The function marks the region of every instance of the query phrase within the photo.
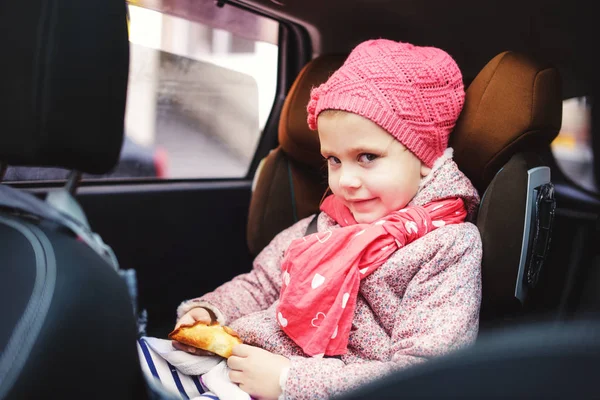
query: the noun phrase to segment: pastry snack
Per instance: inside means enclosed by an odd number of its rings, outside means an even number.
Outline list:
[[[236,332],[227,326],[222,326],[215,321],[209,325],[202,322],[197,322],[192,325],[182,325],[173,331],[168,335],[169,339],[175,340],[186,345],[205,350],[219,355],[225,358],[231,356],[233,347],[243,342]]]

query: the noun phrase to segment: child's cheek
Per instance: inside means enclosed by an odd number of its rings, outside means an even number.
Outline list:
[[[339,190],[339,186],[338,182],[339,180],[336,173],[330,170],[328,174],[328,181],[329,187],[334,195],[339,195],[338,188]]]

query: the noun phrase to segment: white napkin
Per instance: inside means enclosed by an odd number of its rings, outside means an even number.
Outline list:
[[[250,400],[251,398],[247,393],[240,389],[238,385],[231,382],[228,375],[230,370],[225,361],[224,360],[201,377],[202,382],[211,392],[215,393],[220,400]]]
[[[248,394],[240,389],[238,385],[230,381],[228,374],[230,370],[227,365],[226,360],[219,356],[200,356],[191,354],[174,348],[170,340],[161,339],[153,337],[142,337],[141,339],[145,341],[150,349],[157,355],[168,362],[182,374],[187,375],[201,375],[200,379],[202,383],[209,391],[213,393],[221,400],[249,400],[252,398]],[[202,399],[207,397],[198,396],[192,399]]]
[[[219,356],[200,356],[191,354],[181,350],[175,349],[172,344],[171,340],[160,339],[153,337],[144,337],[141,339],[145,340],[149,347],[185,375],[203,375],[221,362],[223,358]]]

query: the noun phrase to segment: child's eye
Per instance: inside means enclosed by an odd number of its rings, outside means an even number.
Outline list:
[[[339,164],[340,162],[340,160],[336,157],[332,156],[330,156],[326,158],[327,162],[331,165]]]
[[[373,161],[378,158],[378,156],[374,154],[370,153],[363,153],[359,155],[358,161],[364,163],[368,163]]]

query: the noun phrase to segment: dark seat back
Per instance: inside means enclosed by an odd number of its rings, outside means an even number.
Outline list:
[[[4,185],[0,191],[0,367],[0,399],[67,398],[145,398],[146,392],[136,350],[137,329],[128,288],[110,261],[89,244],[95,243],[84,215],[69,191],[52,191],[65,201],[67,215],[35,196]],[[0,43],[4,56],[0,68],[0,165],[55,166],[90,173],[105,173],[115,165],[122,144],[129,55],[126,21],[126,3],[121,0],[89,0],[78,2],[62,0],[34,0],[25,2],[2,2],[0,6]],[[51,219],[45,211],[57,213],[61,218]]]
[[[339,398],[338,400],[396,399],[400,397],[426,399],[565,399],[594,399],[598,398],[597,381],[597,366],[600,361],[600,322],[581,320],[562,325],[547,323],[520,327],[483,339],[473,347],[436,360],[390,375]]]

